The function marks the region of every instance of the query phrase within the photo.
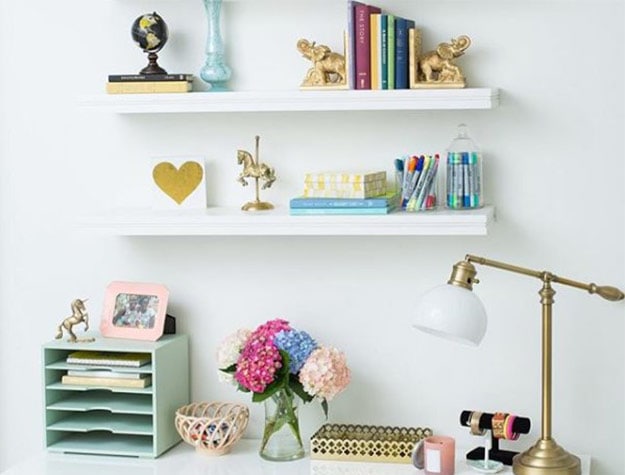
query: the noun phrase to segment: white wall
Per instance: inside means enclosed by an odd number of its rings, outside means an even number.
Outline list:
[[[477,444],[457,422],[461,409],[503,410],[531,417],[534,429],[511,447],[522,450],[538,437],[540,425],[540,323],[538,281],[482,267],[478,292],[491,315],[488,334],[478,350],[462,347],[408,330],[417,294],[447,279],[452,264],[469,252],[579,279],[625,287],[624,142],[624,9],[621,1],[396,1],[383,4],[390,11],[417,19],[430,47],[457,34],[469,34],[475,43],[462,61],[471,85],[501,87],[502,107],[491,111],[190,115],[127,117],[80,109],[76,101],[79,94],[101,92],[107,73],[135,72],[146,60],[129,38],[129,26],[140,13],[156,10],[169,22],[171,39],[159,62],[172,72],[197,72],[202,64],[206,27],[201,2],[129,0],[0,2],[0,263],[0,471],[43,449],[40,345],[53,337],[56,324],[68,314],[71,298],[88,298],[93,322],[97,326],[105,287],[112,279],[163,282],[171,289],[171,312],[178,317],[179,331],[191,334],[193,400],[250,400],[217,382],[213,353],[219,340],[239,326],[251,327],[278,315],[347,353],[353,374],[352,386],[331,404],[332,421],[425,426],[457,438],[460,445]],[[459,122],[466,122],[485,152],[486,198],[497,207],[497,221],[488,237],[361,238],[124,238],[90,235],[73,226],[78,217],[119,205],[139,205],[146,201],[146,162],[153,155],[198,154],[207,157],[211,203],[237,204],[248,200],[250,191],[236,184],[235,149],[253,147],[253,135],[261,134],[262,157],[276,168],[280,179],[266,197],[282,205],[299,190],[303,171],[360,165],[391,168],[392,159],[404,152],[445,150]],[[571,288],[557,287],[554,324],[553,433],[559,443],[572,452],[593,455],[594,474],[622,474],[624,461],[624,303],[610,303]],[[344,14],[343,2],[245,1],[225,4],[223,30],[234,75],[232,85],[239,89],[296,88],[308,67],[295,50],[296,38],[305,37],[337,47]],[[317,405],[302,410],[307,437],[323,422]],[[261,407],[253,406],[249,436],[259,435]]]

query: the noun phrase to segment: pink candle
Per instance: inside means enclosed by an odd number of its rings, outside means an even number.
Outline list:
[[[426,475],[453,475],[455,470],[455,441],[452,437],[438,436],[433,436],[425,438],[423,446],[424,454],[424,467]]]

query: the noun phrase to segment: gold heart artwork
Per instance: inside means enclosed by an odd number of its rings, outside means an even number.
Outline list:
[[[157,164],[153,170],[153,178],[157,186],[167,195],[180,205],[198,186],[201,182],[203,177],[203,168],[199,163],[191,161],[187,161],[177,168],[171,162],[162,162]]]

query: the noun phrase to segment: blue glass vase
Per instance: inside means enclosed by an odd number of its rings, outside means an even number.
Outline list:
[[[208,19],[208,33],[205,50],[206,54],[206,59],[204,65],[200,71],[200,78],[210,86],[209,91],[223,91],[228,90],[227,83],[231,75],[231,70],[224,62],[224,47],[220,30],[220,16],[222,0],[203,0]]]

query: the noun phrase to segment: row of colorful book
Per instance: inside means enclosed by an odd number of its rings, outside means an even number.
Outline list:
[[[61,383],[67,385],[77,385],[99,387],[143,388],[151,386],[151,375],[146,373],[114,370],[117,368],[136,368],[148,364],[151,360],[150,354],[144,353],[126,353],[87,351],[77,351],[69,354],[66,358],[66,362],[70,365],[76,365],[76,369],[68,369],[66,374],[62,376]]]
[[[316,215],[323,214],[348,215],[352,214],[356,215],[387,214],[393,211],[398,200],[395,192],[387,190],[387,179],[385,171],[358,172],[340,171],[336,172],[307,173],[304,178],[304,187],[302,196],[290,199],[290,215]]]
[[[416,34],[414,20],[408,19],[385,12],[379,7],[358,2],[354,0],[347,0],[347,12],[348,64],[350,83],[350,89],[410,89],[410,77],[411,63],[410,58],[415,39],[410,40],[410,29]]]
[[[129,74],[125,75],[109,75],[106,85],[106,92],[109,94],[127,94],[150,93],[180,93],[191,92],[193,88],[193,74],[152,74],[148,75],[142,74]]]

